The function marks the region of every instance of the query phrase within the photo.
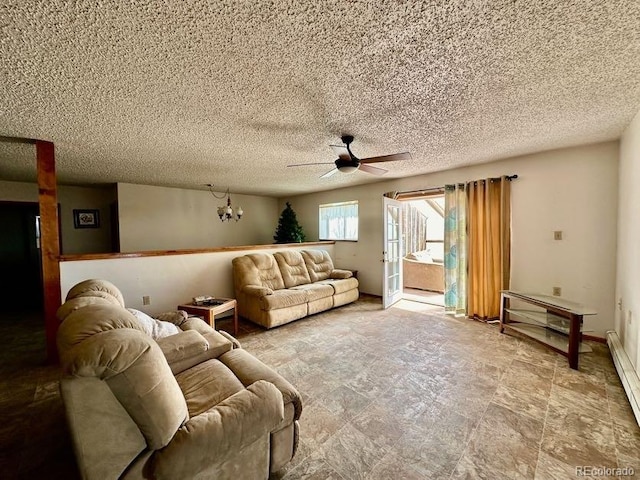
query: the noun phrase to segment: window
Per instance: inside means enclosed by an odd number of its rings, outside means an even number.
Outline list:
[[[319,236],[320,240],[335,240],[358,241],[358,201],[319,205]]]

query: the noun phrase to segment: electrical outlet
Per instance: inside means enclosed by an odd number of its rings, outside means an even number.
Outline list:
[[[143,305],[151,305],[150,296],[144,296],[142,297],[143,303]]]
[[[620,297],[617,304],[618,306],[618,308],[621,312],[623,309],[623,301],[622,297]]]
[[[629,325],[632,323],[632,314],[631,310],[628,310],[627,313],[627,321]]]
[[[561,287],[553,287],[552,291],[554,296],[561,296]]]
[[[554,231],[554,240],[562,240],[562,231]]]

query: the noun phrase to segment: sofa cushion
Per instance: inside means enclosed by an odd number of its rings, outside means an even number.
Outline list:
[[[196,416],[208,410],[235,393],[244,389],[244,385],[228,367],[217,359],[211,359],[176,375],[176,379],[185,397],[190,417]]]
[[[285,288],[284,282],[278,265],[273,255],[269,254],[251,254],[246,256],[237,257],[232,260],[234,276],[234,281],[237,286],[254,285],[276,290]]]
[[[308,303],[308,295],[306,291],[287,289],[277,290],[271,295],[268,295],[260,298],[261,306],[262,310],[267,310],[265,311],[274,310]]]
[[[334,269],[333,262],[327,251],[322,250],[304,250],[301,252],[308,270],[311,282],[316,282],[329,278],[331,273]]]
[[[291,290],[296,290],[303,291],[307,293],[309,302],[332,296],[334,293],[334,289],[331,285],[314,283],[313,284],[309,283],[310,284],[301,285],[291,288]]]
[[[353,278],[347,278],[345,279],[329,279],[319,282],[319,284],[330,285],[334,290],[334,294],[340,294],[352,290],[357,289],[359,284],[357,279]]]
[[[300,285],[312,283],[303,257],[300,252],[291,250],[273,253],[281,273],[286,288],[291,288]]]

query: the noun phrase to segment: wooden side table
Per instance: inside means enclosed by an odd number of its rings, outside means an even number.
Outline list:
[[[233,334],[238,335],[238,323],[237,300],[230,298],[215,298],[214,300],[224,301],[222,304],[214,305],[197,305],[190,303],[178,305],[177,310],[183,310],[190,314],[204,317],[204,320],[209,323],[210,326],[215,329],[215,315],[223,313],[233,309]]]

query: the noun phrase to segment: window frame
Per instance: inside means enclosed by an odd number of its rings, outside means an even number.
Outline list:
[[[318,229],[319,241],[334,241],[357,242],[359,238],[359,200],[351,200],[353,201],[336,202],[325,204],[320,204],[318,207],[318,224],[319,230]],[[323,232],[323,217],[322,212],[323,208],[334,208],[338,207],[355,206],[356,210],[356,216],[355,214],[356,225],[355,238],[345,238],[347,231],[346,220],[351,217],[342,216],[341,218],[343,222],[342,229],[342,238],[323,238],[322,234]],[[330,237],[331,232],[329,227],[327,224],[327,237]]]

